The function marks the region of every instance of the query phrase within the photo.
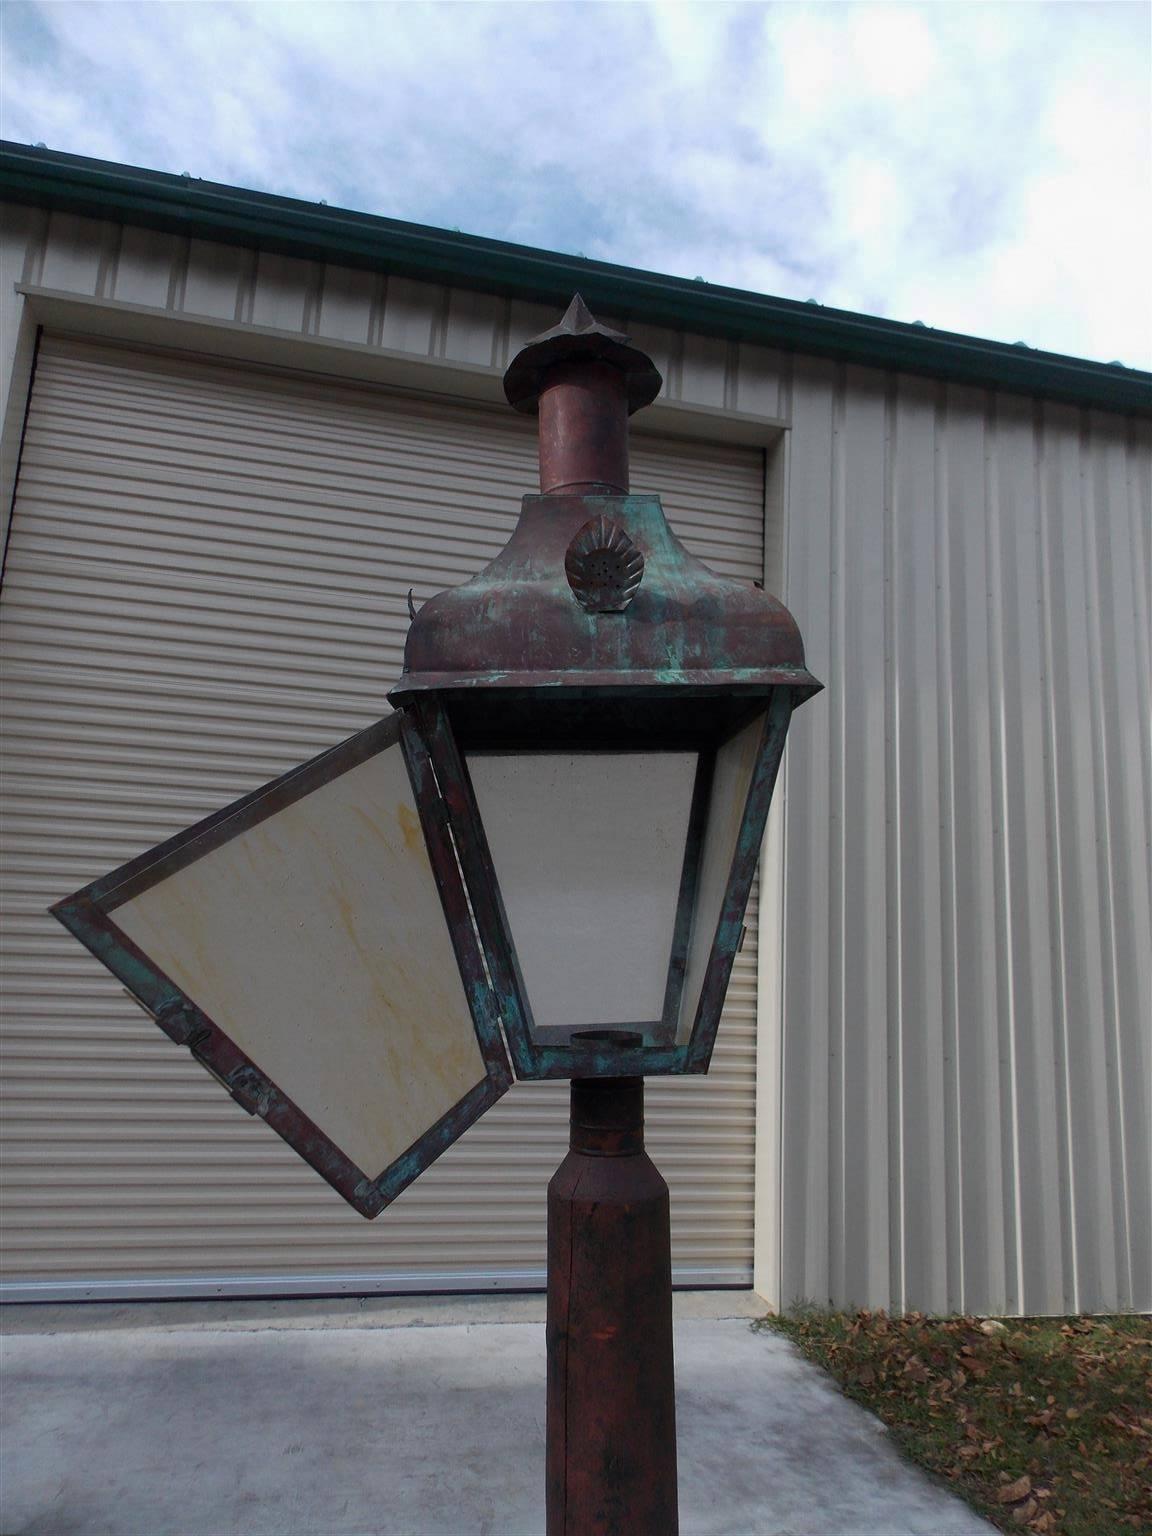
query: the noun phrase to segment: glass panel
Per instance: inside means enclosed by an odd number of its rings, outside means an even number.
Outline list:
[[[370,1179],[380,1174],[484,1079],[486,1073],[400,746],[395,744],[274,812],[115,908],[111,918]]]
[[[653,1024],[662,1016],[697,760],[694,751],[635,754],[587,754],[469,755],[468,764],[536,1028]]]
[[[677,1037],[678,1043],[686,1044],[692,1030],[726,892],[752,779],[759,757],[764,728],[764,716],[759,716],[722,746],[716,754],[701,858],[693,923]]]

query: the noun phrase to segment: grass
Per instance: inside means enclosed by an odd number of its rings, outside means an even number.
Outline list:
[[[788,1335],[807,1357],[830,1371],[846,1395],[881,1417],[907,1455],[940,1478],[1003,1531],[1049,1536],[1152,1536],[1152,1319],[1128,1316],[989,1321],[969,1317],[933,1319],[914,1313],[899,1318],[868,1310],[850,1314],[801,1309],[756,1324]]]

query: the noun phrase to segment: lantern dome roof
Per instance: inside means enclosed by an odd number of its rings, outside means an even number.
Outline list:
[[[524,689],[557,701],[604,689],[660,697],[659,716],[680,688],[706,692],[713,698],[712,716],[724,700],[787,685],[798,704],[821,687],[806,670],[800,630],[785,606],[761,589],[715,573],[688,551],[670,528],[657,496],[627,494],[627,415],[651,401],[660,388],[660,376],[649,356],[594,318],[577,293],[560,323],[522,348],[505,373],[509,403],[526,412],[548,407],[548,422],[541,416],[540,453],[542,494],[524,496],[518,523],[507,545],[476,577],[433,598],[414,617],[406,642],[404,674],[389,696],[397,702],[421,693],[496,690],[490,701]],[[643,729],[636,715],[624,727]]]
[[[429,690],[557,688],[578,683],[586,688],[749,689],[789,686],[798,704],[822,687],[807,670],[797,622],[779,600],[757,588],[714,572],[687,550],[668,524],[658,497],[647,495],[552,495],[525,495],[518,524],[505,548],[476,577],[429,600],[414,618],[407,637],[404,674],[389,696],[395,701]]]

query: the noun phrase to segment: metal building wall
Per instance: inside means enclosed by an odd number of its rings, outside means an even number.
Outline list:
[[[758,1271],[763,1291],[779,1302],[808,1297],[912,1306],[1035,1311],[1150,1303],[1149,1100],[1149,455],[1147,429],[1120,418],[800,358],[758,347],[635,326],[666,375],[664,401],[781,419],[792,427],[769,482],[770,505],[787,506],[787,576],[782,588],[829,690],[796,716],[785,805],[773,814],[761,961]],[[377,350],[484,371],[502,367],[517,344],[556,316],[527,303],[249,252],[39,209],[9,208],[0,304],[19,315],[11,283],[182,320],[347,346],[346,364]],[[770,577],[785,557],[770,516],[764,553]]]
[[[1149,1141],[1152,1010],[1149,819],[1152,454],[1147,422],[798,358],[792,383],[785,596],[803,627],[811,667],[829,690],[797,715],[790,744],[784,841],[783,1037],[778,1297],[928,1310],[1037,1313],[1152,1306],[1152,1158]]]

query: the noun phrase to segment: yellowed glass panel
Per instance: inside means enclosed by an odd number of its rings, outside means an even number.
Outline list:
[[[373,1179],[485,1077],[485,1071],[401,752],[395,745],[289,805],[114,910],[113,920],[363,1172]]]

